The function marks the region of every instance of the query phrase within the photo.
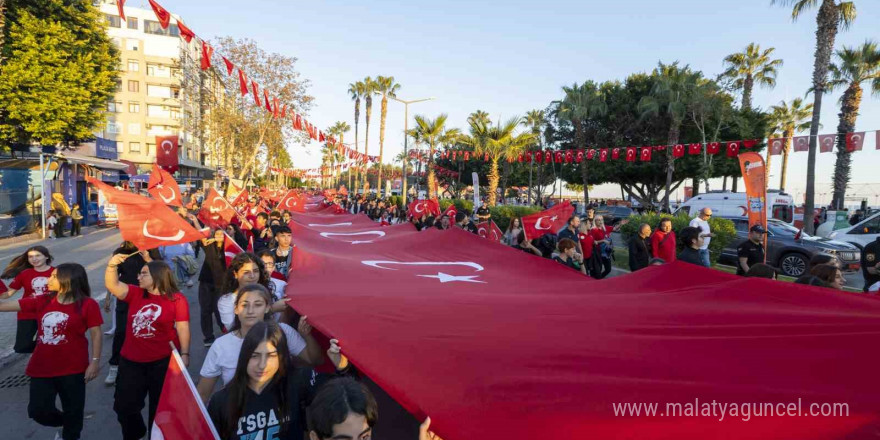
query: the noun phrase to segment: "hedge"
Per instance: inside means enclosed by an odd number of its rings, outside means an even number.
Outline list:
[[[669,214],[646,213],[642,215],[631,215],[627,220],[629,222],[619,228],[624,241],[628,243],[631,237],[635,236],[640,225],[644,223],[650,225],[653,231],[656,230],[661,218],[670,218],[672,221],[672,230],[679,236],[682,229],[689,226],[691,218],[683,213],[677,216],[673,216]],[[721,254],[722,250],[732,242],[737,239],[736,230],[733,222],[727,219],[714,217],[709,220],[711,231],[715,236],[711,240],[709,247],[710,253],[710,260],[714,266]],[[679,252],[683,248],[682,244],[680,241],[676,244]]]

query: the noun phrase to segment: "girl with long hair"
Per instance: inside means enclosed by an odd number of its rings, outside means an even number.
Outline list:
[[[228,238],[223,229],[215,229],[211,239],[202,239],[200,245],[204,250],[204,260],[199,275],[198,297],[200,312],[200,324],[204,340],[204,345],[208,348],[214,341],[213,322],[215,318],[218,325],[223,326],[217,306],[219,288],[223,285],[226,271],[225,242]]]
[[[511,219],[507,229],[504,234],[503,239],[504,244],[511,246],[518,246],[518,237],[521,230],[522,232],[521,220],[518,216]]]
[[[28,416],[41,425],[62,428],[56,439],[77,440],[83,427],[83,413],[85,401],[85,384],[97,376],[101,350],[101,332],[102,318],[99,306],[92,298],[87,274],[83,266],[75,263],[63,263],[50,273],[46,286],[48,294],[13,300],[0,301],[0,312],[26,312],[35,315],[40,324],[36,345],[25,372],[30,378],[30,400],[28,406]],[[84,335],[88,330],[92,345],[90,357],[89,342]],[[57,409],[55,399],[60,396],[62,411]]]
[[[114,398],[114,410],[120,423],[124,440],[141,439],[147,432],[147,426],[152,426],[172,349],[170,343],[174,342],[179,348],[184,364],[188,365],[190,344],[189,311],[187,300],[179,291],[170,267],[164,261],[152,261],[146,264],[139,273],[137,286],[120,282],[116,268],[126,259],[127,255],[117,254],[110,259],[104,276],[106,289],[119,300],[127,303],[131,312],[126,327],[126,337],[122,347]],[[146,396],[149,396],[149,416],[148,425],[144,424],[141,414]]]
[[[9,298],[19,290],[23,288],[24,292],[21,299],[28,299],[48,294],[47,283],[54,269],[51,265],[53,258],[45,246],[31,246],[22,254],[12,259],[0,276],[5,279],[13,278],[2,298]],[[16,353],[31,353],[35,349],[36,343],[35,339],[37,332],[37,314],[30,311],[20,311],[17,316],[17,326],[16,337],[13,348]]]
[[[230,384],[236,369],[236,361],[246,334],[257,324],[266,321],[272,322],[270,306],[275,302],[266,288],[258,284],[249,284],[241,287],[235,301],[235,317],[229,332],[217,339],[208,352],[200,372],[201,376],[197,388],[202,399],[207,402],[218,380],[222,380],[222,384]],[[296,330],[283,323],[277,324],[286,337],[286,347],[290,354],[297,357],[304,364],[317,365],[322,362],[321,348],[311,334],[311,327],[308,323],[306,317],[302,317]]]
[[[231,260],[227,268],[220,296],[217,302],[217,306],[224,329],[229,329],[234,321],[236,297],[240,286],[251,284],[258,284],[263,286],[275,296],[282,297],[274,294],[274,287],[270,280],[270,274],[266,270],[262,261],[253,253],[245,252],[237,255]],[[271,309],[274,313],[286,310],[286,302],[280,301],[272,304]]]

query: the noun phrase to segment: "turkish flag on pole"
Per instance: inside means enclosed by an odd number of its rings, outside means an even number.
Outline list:
[[[641,150],[640,156],[640,160],[643,161],[651,161],[652,157],[652,152],[653,148],[651,147],[643,147]]]
[[[606,162],[608,157],[608,149],[606,148],[604,148],[599,150],[599,161],[602,162]]]
[[[182,22],[178,20],[177,23],[179,30],[180,36],[184,38],[187,43],[190,43],[195,36],[194,32],[190,29]]]
[[[802,136],[798,137],[793,137],[793,150],[796,152],[804,152],[809,151],[809,136]]]
[[[176,349],[174,349],[169,363],[151,431],[151,438],[161,440],[208,439],[219,440],[219,436],[195,387]]]
[[[568,220],[572,215],[574,211],[574,207],[567,201],[566,201],[541,212],[522,217],[521,222],[527,238],[531,240],[539,238],[548,233],[555,234],[566,225]]]
[[[213,49],[206,41],[202,41],[201,58],[201,65],[200,63],[201,70],[208,70],[211,66],[211,57],[213,53]]]
[[[177,183],[171,174],[162,169],[154,162],[148,185],[148,191],[154,199],[162,200],[167,205],[182,206],[182,199],[180,190]]]
[[[676,158],[679,158],[684,157],[685,153],[685,148],[683,144],[678,144],[673,147],[673,152],[672,156]]]
[[[214,228],[225,228],[229,223],[237,214],[232,205],[213,188],[210,189],[204,200],[198,215],[205,225]]]
[[[756,146],[760,141],[755,139],[750,139],[752,140],[743,140],[742,143],[743,148],[750,149]]]
[[[240,88],[240,91],[242,96],[247,95],[248,91],[248,80],[246,75],[240,67],[238,70],[239,74]]]
[[[408,216],[411,217],[419,218],[423,215],[426,215],[430,214],[430,208],[427,200],[417,200],[410,203],[408,207]]]
[[[736,157],[739,153],[740,143],[739,141],[736,141],[732,142],[727,143],[726,152],[727,157]]]
[[[86,181],[102,192],[109,203],[116,205],[118,214],[118,226],[123,239],[132,242],[139,250],[146,250],[169,245],[191,242],[205,238],[204,234],[197,230],[184,219],[160,201],[126,191],[119,190],[91,177],[86,177]]]
[[[500,243],[502,238],[504,234],[493,221],[489,220],[490,221],[479,223],[476,225],[478,233],[480,237],[484,238]]]
[[[636,151],[636,147],[627,147],[626,150],[626,161],[628,162],[632,162],[636,160],[636,155],[637,157]]]
[[[251,79],[252,90],[252,94],[254,98],[255,104],[256,106],[260,107],[261,105],[259,93],[259,87],[256,81],[252,80]]]
[[[285,210],[293,212],[304,212],[304,201],[300,197],[298,193],[294,190],[289,190],[279,201],[275,209],[280,211],[281,210]]]
[[[245,251],[236,243],[234,239],[224,232],[224,251],[225,259],[227,267],[229,267],[230,263],[235,256]]]
[[[176,134],[169,136],[156,136],[156,163],[166,171],[170,173],[174,173],[178,170],[179,166],[178,146],[179,138]]]
[[[781,155],[784,147],[785,138],[773,138],[768,141],[768,150],[770,155]]]
[[[249,196],[249,192],[245,189],[240,192],[235,198],[232,203],[231,203],[234,208],[237,208],[246,204],[248,200]]]
[[[819,151],[822,153],[826,153],[833,152],[834,147],[836,140],[836,135],[833,134],[829,135],[818,135]]]
[[[126,19],[124,12],[124,4],[126,0],[116,0],[119,15],[124,22]]]
[[[454,221],[454,219],[457,214],[457,209],[455,205],[454,204],[450,204],[449,206],[443,214],[444,215],[450,217],[450,220]]]
[[[720,153],[720,142],[712,142],[707,144],[707,153],[709,154],[716,155]]]
[[[863,146],[865,132],[858,132],[854,133],[846,133],[846,151],[848,152],[861,151]]]
[[[428,213],[436,217],[440,215],[441,211],[438,200],[434,198],[426,200],[427,204]]]
[[[611,156],[612,160],[616,160],[619,159],[620,153],[620,148],[614,148],[613,147]]]
[[[225,64],[227,69],[227,75],[231,75],[235,67],[233,63],[226,58],[225,56],[221,56],[221,57]]]
[[[688,154],[691,155],[697,155],[701,153],[702,151],[702,144],[700,143],[690,143],[688,149]]]
[[[159,4],[153,0],[148,0],[160,24],[163,29],[167,29],[169,25],[170,17],[170,13]]]

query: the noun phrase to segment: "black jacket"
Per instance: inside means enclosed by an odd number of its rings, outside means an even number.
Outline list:
[[[639,236],[635,236],[630,240],[629,247],[629,266],[631,271],[636,271],[648,266],[650,259],[650,248],[647,239],[644,239]]]
[[[696,265],[703,266],[703,262],[699,250],[690,247],[686,247],[677,255],[677,259],[688,263]]]
[[[217,243],[212,243],[207,246],[202,246],[200,241],[200,245],[204,250],[205,254],[198,280],[202,283],[206,283],[216,287],[222,287],[224,280],[226,270],[225,253],[223,248],[218,248]]]

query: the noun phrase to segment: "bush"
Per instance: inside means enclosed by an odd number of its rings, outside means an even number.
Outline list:
[[[494,207],[490,207],[490,214],[492,219],[502,231],[506,230],[512,218],[526,216],[540,211],[539,208],[524,206],[517,206],[499,205]],[[441,199],[439,203],[442,211],[445,211],[450,205],[454,204],[458,212],[464,212],[470,215],[473,213],[473,204],[471,200],[455,199]]]
[[[661,218],[670,218],[672,221],[672,228],[678,237],[682,229],[689,226],[691,218],[683,213],[677,216],[673,216],[669,214],[646,213],[642,215],[632,215],[627,219],[628,223],[620,227],[620,232],[624,242],[628,243],[631,237],[635,237],[641,224],[645,223],[651,226],[653,232],[656,229]],[[736,239],[736,230],[733,222],[723,218],[717,218],[713,217],[709,221],[712,233],[716,236],[711,239],[709,247],[711,263],[715,264],[720,256],[723,249]],[[676,245],[679,252],[682,248],[682,244],[680,242]]]

